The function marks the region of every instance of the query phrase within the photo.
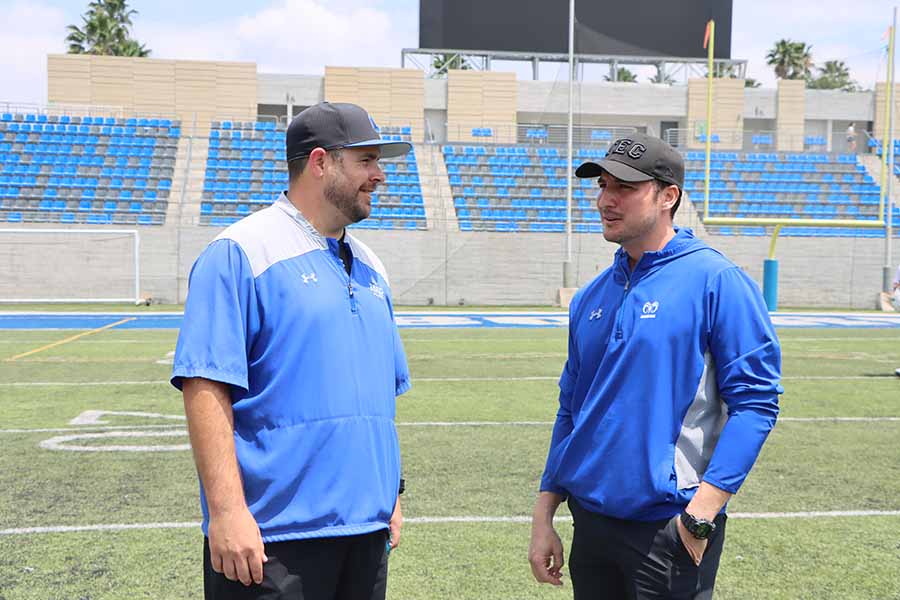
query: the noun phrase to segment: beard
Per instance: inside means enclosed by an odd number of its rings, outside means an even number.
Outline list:
[[[356,223],[365,219],[370,215],[371,208],[358,197],[362,190],[356,188],[352,188],[345,179],[341,178],[341,180],[332,180],[325,184],[324,191],[324,198],[331,204],[352,223]]]
[[[652,231],[657,227],[658,217],[656,214],[650,214],[637,221],[626,222],[623,218],[618,224],[612,228],[604,227],[602,234],[606,240],[613,243],[624,244],[641,237]]]

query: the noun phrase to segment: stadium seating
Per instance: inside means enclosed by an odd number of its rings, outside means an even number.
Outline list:
[[[713,152],[711,169],[710,216],[749,218],[757,217],[878,220],[879,187],[854,156],[817,153],[757,153]],[[451,145],[442,146],[457,217],[461,231],[538,232],[565,232],[566,178],[572,170],[567,168],[564,148],[551,145]],[[595,206],[596,190],[593,180],[574,180],[572,213],[573,232],[601,232],[602,226]],[[704,193],[704,152],[686,152],[686,190],[697,211],[702,214]],[[787,226],[781,235],[814,237],[833,236],[884,237],[883,229],[856,228],[844,229]],[[765,236],[767,229],[759,226],[729,227],[709,226],[711,234]],[[585,160],[602,158],[606,150],[598,148],[580,148],[575,151],[574,167]],[[900,209],[895,209],[895,219],[900,220]]]
[[[567,176],[572,172],[566,165],[564,148],[547,144],[542,146],[510,145],[477,146],[471,145],[444,145],[443,151],[460,231],[539,232],[565,232]],[[573,232],[602,232],[599,215],[594,205],[596,185],[594,181],[579,179],[573,192]],[[576,149],[575,163],[591,158],[596,159],[605,155],[605,149]],[[525,134],[539,142],[547,133],[542,129],[532,129]],[[607,140],[608,131],[596,130],[598,139]]]
[[[0,113],[0,222],[13,222],[158,225],[164,223],[180,134],[180,123],[169,119],[119,118],[112,117],[33,114],[16,114]]]
[[[756,153],[714,152],[711,157],[709,207],[711,217],[877,220],[880,188],[854,155],[817,153]],[[705,153],[696,151],[685,153],[686,165],[685,188],[698,211],[702,216],[705,190]],[[814,237],[884,237],[884,229],[864,228],[797,227],[786,226],[780,235]],[[765,228],[757,226],[731,227],[708,226],[708,231],[725,235],[766,235]],[[810,139],[817,144],[823,140]]]
[[[212,226],[226,226],[253,212],[271,204],[280,192],[287,188],[287,169],[284,159],[285,127],[271,122],[240,122],[223,121],[212,123],[200,214],[200,224]],[[381,160],[387,180],[372,197],[372,213],[368,219],[352,226],[357,229],[388,229],[417,230],[426,229],[426,217],[415,156],[412,152],[404,157]],[[396,141],[410,141],[411,127],[383,127],[380,131],[383,139]]]

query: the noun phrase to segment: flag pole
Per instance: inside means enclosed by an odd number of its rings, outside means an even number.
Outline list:
[[[575,12],[575,0],[569,0],[569,49],[568,64],[569,70],[568,93],[567,147],[567,166],[566,170],[567,178],[566,203],[566,256],[563,268],[563,287],[575,287],[572,259],[572,215],[573,193],[573,173],[571,172],[573,160],[573,126],[575,65],[574,60],[574,34]]]
[[[882,182],[882,192],[879,217],[885,219],[885,266],[883,270],[883,292],[890,292],[892,285],[891,273],[893,268],[892,249],[892,241],[893,231],[892,222],[893,210],[892,191],[895,175],[894,171],[895,157],[894,150],[895,110],[895,64],[897,13],[896,5],[893,10],[893,18],[889,41],[888,92],[886,99],[887,109],[886,135],[883,144],[883,157],[885,161],[883,172],[886,172],[887,180]],[[885,204],[887,211],[885,215]]]
[[[708,48],[708,71],[707,94],[707,103],[705,153],[704,220],[709,218],[710,179],[711,159],[712,121],[713,95],[713,78],[715,31],[715,24],[714,20],[710,20],[707,25],[706,34],[704,40],[704,46]]]

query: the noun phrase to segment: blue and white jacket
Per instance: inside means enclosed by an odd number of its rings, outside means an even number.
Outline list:
[[[395,397],[410,388],[407,363],[393,315],[390,290],[383,265],[369,248],[347,233],[346,239],[354,256],[350,278],[342,264],[337,240],[322,237],[283,195],[275,203],[227,228],[207,247],[192,269],[183,325],[177,342],[172,382],[179,389],[184,378],[199,377],[229,384],[233,406],[235,448],[247,503],[266,542],[362,534],[387,528],[398,495],[401,457],[395,425]],[[208,532],[208,507],[202,486],[203,533]]]
[[[572,497],[587,509],[610,517],[645,521],[668,518],[684,510],[702,480],[734,494],[749,472],[777,416],[781,360],[779,343],[757,285],[736,265],[698,239],[688,229],[676,228],[676,235],[661,251],[644,253],[632,272],[626,251],[618,249],[613,265],[577,293],[570,306],[568,358],[560,379],[559,408],[540,489]]]

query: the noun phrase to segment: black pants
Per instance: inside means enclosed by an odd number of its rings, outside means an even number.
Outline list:
[[[696,566],[682,543],[677,530],[676,517],[668,520],[646,522],[628,521],[606,517],[586,510],[571,498],[568,503],[574,519],[574,534],[569,560],[569,568],[575,600],[707,600],[711,599],[724,540],[726,516],[721,514],[715,518],[716,530],[711,536],[700,566]]]
[[[269,562],[263,564],[264,582],[246,587],[241,582],[228,580],[223,574],[212,571],[208,538],[204,538],[204,600],[385,600],[388,562],[387,542],[389,533],[386,529],[363,535],[270,543],[265,543],[265,552]]]

